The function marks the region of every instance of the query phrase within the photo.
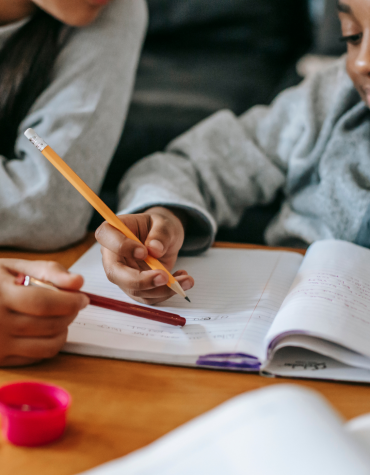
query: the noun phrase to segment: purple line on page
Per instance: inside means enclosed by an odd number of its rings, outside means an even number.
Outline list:
[[[291,335],[297,336],[300,335],[304,335],[311,336],[310,332],[302,330],[296,330],[292,331],[289,331],[283,332],[276,336],[274,339],[270,341],[268,348],[268,357],[269,357],[277,344],[284,338]]]
[[[259,370],[261,364],[259,360],[254,356],[242,353],[223,353],[219,354],[212,354],[201,356],[200,355],[196,363],[197,365],[206,366],[210,366],[224,368],[246,369],[253,370]]]

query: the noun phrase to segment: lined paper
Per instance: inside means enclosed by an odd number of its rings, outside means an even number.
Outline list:
[[[311,246],[293,284],[292,288],[284,302],[280,311],[265,340],[266,347],[276,336],[285,332],[305,333],[329,340],[370,357],[370,252],[366,249],[347,242],[330,240],[317,242]]]
[[[70,328],[66,351],[73,347],[74,352],[84,352],[84,345],[111,348],[128,352],[168,355],[170,363],[170,356],[192,355],[196,356],[209,354],[241,352],[263,358],[263,340],[292,282],[303,257],[296,253],[275,251],[232,249],[211,249],[203,255],[196,257],[179,258],[176,269],[186,269],[195,279],[195,287],[188,292],[191,304],[177,295],[157,308],[179,314],[187,319],[187,325],[182,328],[151,321],[117,312],[96,307],[89,306],[81,312]],[[134,302],[116,286],[108,281],[103,270],[99,245],[95,245],[70,269],[74,272],[81,273],[85,279],[84,291],[128,302]]]

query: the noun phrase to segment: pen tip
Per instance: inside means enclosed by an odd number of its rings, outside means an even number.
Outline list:
[[[190,303],[192,302],[190,300],[186,295],[185,299]]]

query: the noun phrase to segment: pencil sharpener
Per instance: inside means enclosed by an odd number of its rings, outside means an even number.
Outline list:
[[[0,410],[2,426],[2,431],[5,438],[14,445],[31,447],[47,444],[59,438],[63,433],[65,429],[67,412],[71,402],[71,398],[68,392],[61,388],[56,386],[37,382],[16,382],[0,387]]]

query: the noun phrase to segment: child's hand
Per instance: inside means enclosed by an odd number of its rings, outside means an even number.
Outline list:
[[[43,359],[55,356],[65,343],[69,324],[74,320],[80,310],[88,305],[89,300],[86,296],[76,293],[60,291],[56,292],[50,290],[34,287],[25,287],[16,283],[16,278],[19,273],[32,276],[41,280],[49,281],[62,288],[72,290],[77,290],[83,285],[83,278],[79,275],[71,274],[64,268],[55,262],[37,261],[30,261],[15,259],[0,259],[0,366],[10,366],[30,364]]]
[[[171,270],[175,263],[184,239],[184,228],[180,219],[175,213],[168,209],[160,207],[154,207],[141,214],[120,216],[121,221],[145,244],[141,244],[135,241],[127,238],[119,231],[105,222],[96,230],[96,239],[102,246],[103,263],[105,271],[109,280],[117,285],[133,299],[148,304],[154,304],[165,300],[175,294],[167,285],[168,277],[164,271],[158,270],[149,270],[144,260],[148,254],[160,260],[167,269]],[[177,271],[174,275],[185,291],[194,286],[194,279],[187,275],[186,271]]]

